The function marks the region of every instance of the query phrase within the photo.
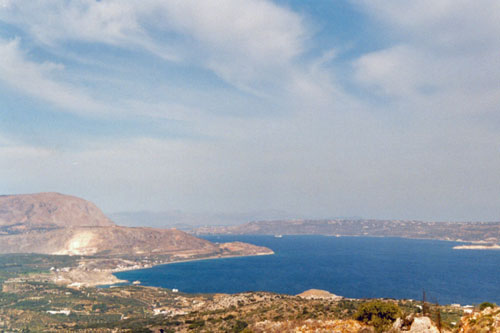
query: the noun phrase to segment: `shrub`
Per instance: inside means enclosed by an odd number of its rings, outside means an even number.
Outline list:
[[[205,326],[205,321],[203,320],[195,320],[197,321],[193,321],[189,326],[189,329],[194,329],[199,328]]]
[[[233,332],[243,332],[241,331],[245,330],[248,325],[249,324],[243,321],[237,320],[233,328]]]
[[[489,307],[493,308],[497,305],[496,304],[488,302],[484,302],[479,305],[479,308],[481,311]]]
[[[354,319],[368,324],[374,326],[377,332],[381,332],[390,325],[399,317],[401,312],[398,306],[392,303],[377,300],[364,303],[359,306],[357,311],[354,315]]]

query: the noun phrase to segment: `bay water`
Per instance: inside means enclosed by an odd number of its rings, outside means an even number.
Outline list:
[[[275,255],[213,259],[162,265],[147,269],[115,273],[118,278],[131,281],[140,280],[142,285],[175,288],[188,293],[235,293],[249,291],[267,291],[294,295],[311,288],[327,290],[335,294],[351,298],[374,298],[421,299],[425,289],[428,301],[444,304],[458,303],[463,304],[475,304],[485,301],[500,303],[500,251],[488,250],[452,250],[458,243],[443,241],[394,238],[313,236],[286,236],[281,237],[244,235],[240,236],[207,236],[203,238],[216,242],[242,241],[271,248]]]

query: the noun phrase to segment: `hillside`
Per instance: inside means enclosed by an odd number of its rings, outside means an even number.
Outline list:
[[[138,255],[150,253],[162,254],[166,253],[191,250],[202,253],[207,252],[215,252],[218,248],[215,244],[195,237],[178,230],[169,229],[133,228],[114,226],[110,227],[81,227],[61,228],[45,231],[29,231],[25,233],[0,236],[0,253],[35,253],[81,255],[92,255],[101,254],[112,255],[123,254]]]
[[[8,229],[12,231],[39,228],[74,227],[93,226],[98,227],[113,226],[114,224],[111,220],[107,218],[97,206],[90,202],[80,198],[56,193],[38,193],[36,194],[10,195],[0,196],[0,226],[3,230]]]
[[[497,243],[500,239],[500,222],[430,222],[395,220],[342,220],[283,220],[250,222],[242,225],[217,227],[204,227],[193,230],[193,234],[233,234],[237,235],[241,234],[284,235],[293,235],[310,234],[340,236],[361,236],[396,237],[426,239]]]
[[[92,203],[82,199],[57,193],[41,193],[37,194],[0,196],[0,253],[34,253],[79,255],[124,256],[170,255],[174,254],[185,258],[202,256],[255,254],[272,253],[271,250],[243,243],[239,245],[215,244],[174,229],[134,228],[117,226],[109,219]]]

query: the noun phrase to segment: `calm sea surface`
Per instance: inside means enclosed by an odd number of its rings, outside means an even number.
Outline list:
[[[452,242],[391,238],[304,236],[285,236],[278,238],[271,236],[211,236],[204,238],[215,242],[242,241],[268,247],[275,251],[276,255],[208,260],[163,265],[147,269],[116,273],[117,277],[131,281],[140,280],[143,285],[176,288],[183,292],[194,293],[234,293],[248,291],[269,291],[287,294],[296,294],[311,288],[327,290],[335,294],[353,298],[373,298],[377,297],[421,299],[424,288],[429,301],[437,301],[441,304],[459,303],[466,304],[487,301],[500,303],[500,251],[454,250]]]

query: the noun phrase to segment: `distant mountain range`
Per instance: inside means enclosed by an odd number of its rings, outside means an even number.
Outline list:
[[[128,211],[116,212],[108,214],[111,219],[119,225],[126,226],[137,226],[158,227],[163,228],[167,227],[171,228],[173,227],[183,230],[189,230],[196,226],[215,225],[221,226],[226,225],[238,225],[249,221],[269,219],[273,220],[282,219],[287,219],[295,217],[294,214],[279,210],[265,210],[245,212],[221,213],[223,212],[190,212],[179,210],[168,210],[164,211]]]
[[[498,243],[500,239],[500,222],[431,222],[395,220],[345,219],[319,220],[301,220],[282,220],[250,222],[242,225],[221,227],[207,226],[194,229],[190,232],[197,235],[216,234],[226,234],[235,235],[250,234],[273,235],[302,235],[306,234],[340,236],[365,236],[388,237],[397,237],[421,239],[431,239],[476,242]]]

